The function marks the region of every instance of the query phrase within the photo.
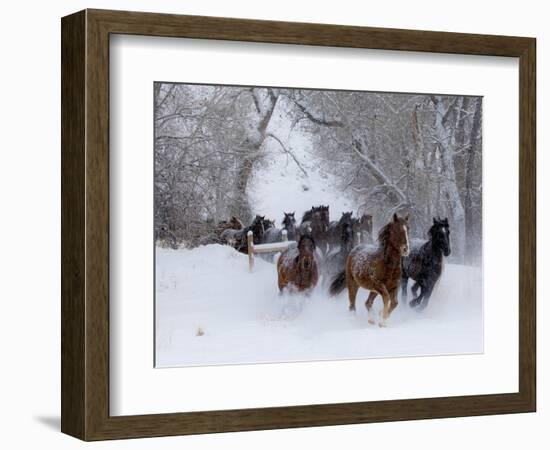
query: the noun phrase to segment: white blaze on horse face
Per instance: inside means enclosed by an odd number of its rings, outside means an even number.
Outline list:
[[[406,242],[406,246],[403,252],[403,256],[408,256],[410,249],[408,233],[407,228],[404,224],[403,226],[404,232],[405,232]]]

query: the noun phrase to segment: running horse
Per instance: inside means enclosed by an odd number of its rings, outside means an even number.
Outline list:
[[[340,272],[333,281],[330,287],[330,294],[335,295],[344,290],[347,285],[349,300],[349,310],[354,312],[358,289],[361,287],[370,291],[368,298],[365,304],[369,316],[368,320],[371,325],[375,323],[372,312],[373,303],[377,295],[381,295],[383,302],[383,309],[379,326],[384,327],[388,318],[398,304],[397,295],[401,277],[401,258],[409,254],[408,215],[402,218],[394,214],[392,220],[381,229],[378,235],[378,248],[372,251],[370,246],[363,244],[354,247],[347,258],[345,271]]]
[[[222,243],[230,245],[240,252],[246,254],[248,250],[247,237],[248,230],[253,232],[253,241],[255,245],[262,243],[264,232],[265,234],[265,225],[266,221],[265,216],[256,215],[252,223],[248,226],[240,230],[227,229],[221,234],[220,239]]]
[[[278,280],[278,286],[281,293],[287,286],[293,288],[300,292],[309,291],[315,287],[318,281],[318,268],[315,255],[315,243],[313,239],[310,235],[302,235],[297,245],[292,246],[283,251],[277,262]]]
[[[317,246],[323,255],[327,253],[329,249],[327,237],[327,233],[330,222],[329,215],[329,205],[319,205],[321,206],[316,206],[305,212],[303,215],[301,224],[299,228],[299,234],[304,235],[308,234],[313,238]]]
[[[413,247],[408,257],[403,258],[402,263],[402,299],[407,300],[407,288],[409,276],[414,282],[412,288],[412,292],[415,297],[409,304],[412,308],[417,308],[421,311],[427,306],[434,288],[442,274],[443,268],[443,256],[447,257],[451,254],[450,233],[448,219],[442,219],[434,217],[432,225],[429,230],[429,240],[422,245],[417,247]],[[420,295],[416,294],[420,287]]]

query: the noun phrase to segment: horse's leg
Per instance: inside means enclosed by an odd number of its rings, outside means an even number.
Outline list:
[[[418,296],[414,298],[409,302],[409,306],[413,308],[414,308],[418,307],[421,303],[424,296],[424,290],[422,287],[421,292]]]
[[[349,311],[351,312],[355,312],[355,304],[357,292],[359,288],[358,284],[356,282],[351,275],[347,275],[349,276],[346,276],[348,291],[349,299]]]
[[[386,321],[388,318],[390,313],[390,309],[391,301],[390,295],[387,289],[384,285],[382,285],[379,290],[380,295],[381,294],[383,301],[383,308],[381,320],[379,323],[380,328],[381,327],[385,327],[386,325]]]
[[[283,289],[285,288],[287,283],[286,282],[284,274],[280,267],[278,267],[278,282],[279,294],[281,294],[283,293]]]
[[[418,306],[419,306],[425,293],[425,288],[418,282],[413,285],[412,290],[414,297],[409,303],[409,306],[414,308]],[[420,286],[420,294],[416,295],[417,291]]]
[[[435,283],[430,283],[424,290],[423,288],[422,298],[422,302],[419,306],[418,310],[420,311],[424,310],[427,306],[431,297]]]
[[[368,315],[368,323],[373,324],[374,326],[375,322],[372,316],[372,309],[373,303],[377,295],[377,291],[370,291],[368,298],[366,301],[365,305],[367,309]]]
[[[390,291],[389,290],[390,298],[390,304],[388,313],[388,317],[398,305],[397,292],[398,294],[398,286],[395,287],[395,288]]]

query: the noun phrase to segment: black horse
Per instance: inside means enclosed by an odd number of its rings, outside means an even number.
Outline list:
[[[322,267],[322,272],[324,276],[324,282],[332,282],[335,277],[341,272],[346,270],[345,269],[347,258],[354,245],[353,228],[352,224],[346,221],[345,220],[340,228],[340,236],[338,246],[339,246],[338,251],[329,253]]]
[[[284,212],[284,217],[281,223],[283,228],[281,229],[274,227],[267,228],[263,237],[263,243],[267,243],[282,242],[282,234],[283,230],[286,230],[288,240],[293,240],[298,241],[297,237],[298,233],[296,227],[295,212],[289,213]]]
[[[275,220],[266,219],[265,220],[265,216],[261,216],[264,217],[263,221],[264,229],[267,232],[269,229],[276,228],[275,224]]]
[[[353,224],[354,238],[359,235],[358,243],[373,243],[373,222],[372,215],[364,214],[359,218],[352,218]]]
[[[233,246],[236,250],[242,253],[248,253],[247,235],[250,230],[253,234],[253,242],[255,245],[262,243],[265,230],[266,221],[265,216],[256,215],[252,223],[248,226],[241,230],[226,229],[221,235],[221,239],[222,243]]]
[[[313,238],[317,245],[317,247],[324,256],[328,251],[327,231],[330,222],[329,217],[329,206],[323,205],[313,207],[304,213],[301,224],[299,229],[300,235],[309,235]]]
[[[352,234],[353,239],[354,223],[355,220],[352,216],[354,212],[343,212],[341,218],[337,221],[331,221],[328,228],[327,233],[327,240],[329,247],[331,251],[341,245],[342,238],[344,231],[344,227],[349,228],[349,230]]]
[[[407,292],[408,278],[412,278],[415,282],[412,288],[412,292],[415,297],[409,302],[410,306],[422,310],[427,306],[434,287],[441,275],[443,267],[443,256],[447,257],[451,254],[449,223],[446,217],[444,220],[433,218],[433,224],[429,231],[429,240],[420,246],[413,247],[410,253],[407,257],[402,258],[401,284],[403,301],[407,299]],[[418,287],[422,290],[417,297]]]

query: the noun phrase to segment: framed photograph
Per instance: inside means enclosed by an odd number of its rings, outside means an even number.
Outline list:
[[[527,412],[536,410],[536,245],[535,38],[529,38],[96,10],[87,10],[62,18],[62,432],[87,440],[174,435]]]

